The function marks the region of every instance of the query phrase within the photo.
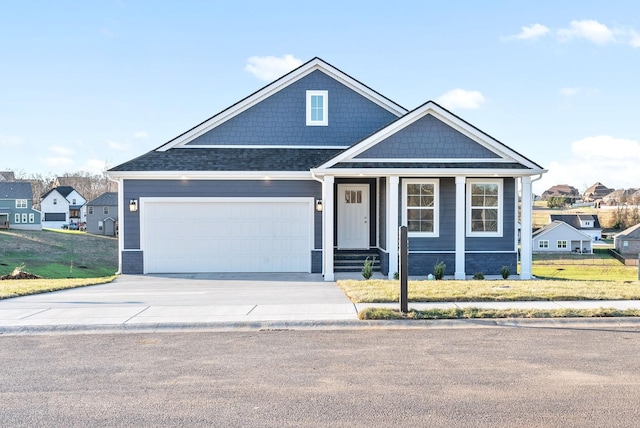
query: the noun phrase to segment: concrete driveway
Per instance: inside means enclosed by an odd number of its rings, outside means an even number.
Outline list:
[[[357,319],[357,309],[333,282],[325,282],[321,275],[305,274],[195,274],[151,276],[122,275],[112,283],[4,300],[0,300],[0,332],[2,327],[51,326],[135,326],[182,325],[209,323],[245,323],[271,321],[337,321]]]

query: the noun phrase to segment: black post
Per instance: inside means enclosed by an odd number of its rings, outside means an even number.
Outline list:
[[[399,268],[400,290],[400,310],[403,314],[408,312],[408,242],[407,227],[402,225],[399,229]]]

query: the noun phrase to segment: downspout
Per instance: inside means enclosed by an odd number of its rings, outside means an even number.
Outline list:
[[[118,187],[118,217],[119,221],[118,230],[118,271],[114,274],[118,275],[122,275],[122,254],[124,247],[124,234],[122,233],[124,229],[124,196],[123,194],[124,190],[120,180],[116,180],[112,178],[109,174],[106,174],[107,180],[117,183]]]

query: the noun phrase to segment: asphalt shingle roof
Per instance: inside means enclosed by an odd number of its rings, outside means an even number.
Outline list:
[[[88,203],[86,205],[99,206],[118,206],[118,192],[106,192],[104,193]]]
[[[31,184],[30,182],[10,182],[0,181],[0,199],[23,199],[32,200],[33,196]]]
[[[175,148],[163,152],[159,151],[151,151],[137,158],[108,170],[111,171],[206,171],[308,171],[340,153],[344,149],[307,149],[267,148],[263,149],[241,148]]]

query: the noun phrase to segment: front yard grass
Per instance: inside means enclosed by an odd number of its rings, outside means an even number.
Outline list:
[[[358,317],[362,320],[400,320],[404,319],[413,320],[461,319],[502,318],[569,318],[614,317],[640,317],[640,310],[634,309],[621,310],[609,308],[587,309],[557,309],[551,310],[529,309],[508,309],[504,310],[473,308],[437,309],[420,311],[412,310],[403,315],[399,310],[383,308],[366,308],[359,312]]]
[[[15,297],[42,293],[80,287],[107,283],[114,280],[117,276],[108,276],[110,277],[94,278],[58,279],[38,279],[8,280],[0,281],[0,299],[5,299]]]

